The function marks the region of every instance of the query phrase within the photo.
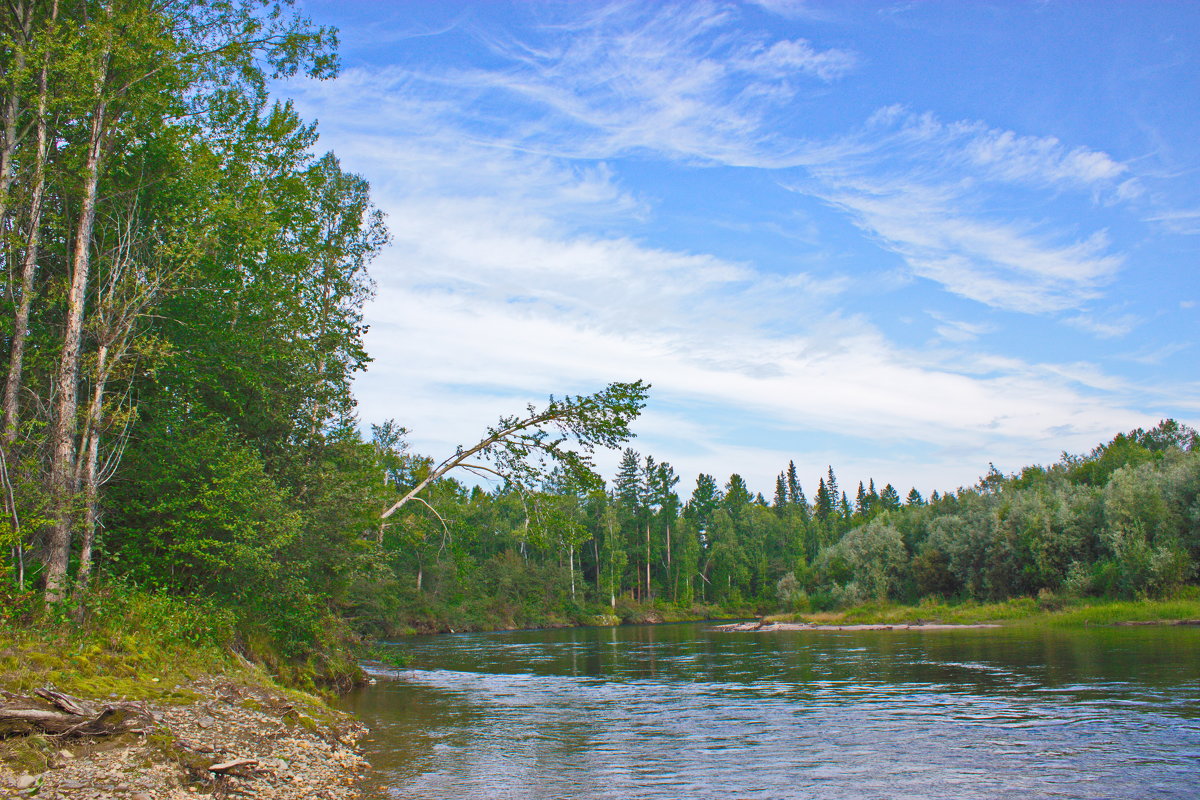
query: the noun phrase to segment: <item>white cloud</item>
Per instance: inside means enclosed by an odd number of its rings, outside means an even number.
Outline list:
[[[848,74],[857,66],[858,58],[851,52],[837,49],[817,50],[806,39],[779,40],[767,46],[756,46],[734,59],[732,63],[738,70],[759,77],[788,78],[798,73],[811,75],[828,82]]]
[[[1081,314],[1062,320],[1067,324],[1103,339],[1108,339],[1124,337],[1137,327],[1141,321],[1136,315],[1128,314],[1114,315],[1099,317],[1094,314]]]
[[[645,378],[654,384],[651,425],[638,446],[670,460],[683,472],[738,469],[757,482],[779,471],[785,441],[804,442],[805,432],[840,430],[846,438],[868,437],[881,454],[877,461],[837,459],[824,450],[791,453],[811,471],[819,459],[839,462],[839,469],[872,468],[876,476],[896,449],[917,441],[944,454],[909,473],[927,490],[977,473],[986,463],[963,466],[961,452],[1013,453],[1014,463],[1039,445],[1056,455],[1064,437],[1048,431],[1066,418],[1081,432],[1071,440],[1084,447],[1127,425],[1132,413],[1093,393],[1125,391],[1124,386],[1087,365],[1031,365],[1015,359],[970,360],[969,370],[949,360],[895,348],[864,320],[835,312],[840,287],[799,275],[784,279],[708,256],[649,248],[629,239],[605,239],[569,233],[548,220],[519,215],[487,201],[383,198],[393,219],[396,244],[376,271],[382,290],[370,313],[369,348],[378,361],[358,385],[364,419],[397,416],[416,429],[417,448],[441,453],[468,440],[499,412],[551,393],[592,391],[611,379]],[[728,421],[776,431],[781,446],[754,448],[732,439]],[[714,409],[706,422],[697,422],[696,406]],[[404,386],[402,408],[395,405],[397,386]]]
[[[950,342],[957,343],[963,343],[973,341],[982,335],[993,332],[997,329],[991,324],[952,319],[942,314],[933,311],[927,313],[939,323],[935,328],[936,335]]]
[[[1161,212],[1147,217],[1147,221],[1159,222],[1168,230],[1174,233],[1186,235],[1200,234],[1200,209],[1181,209]]]
[[[648,149],[678,158],[731,163],[753,163],[768,157],[766,116],[787,107],[805,85],[831,82],[855,70],[857,55],[839,48],[821,48],[804,39],[773,40],[738,27],[739,15],[732,6],[708,2],[681,4],[611,4],[573,12],[569,21],[544,26],[537,44],[492,33],[485,43],[506,66],[489,69],[458,67],[391,67],[369,73],[362,69],[347,70],[336,83],[320,86],[294,84],[309,96],[319,95],[339,111],[321,116],[323,130],[354,117],[407,133],[451,129],[470,141],[477,136],[494,146],[574,158],[608,158]],[[495,113],[497,101],[507,106],[504,114]]]
[[[640,446],[687,472],[739,469],[761,490],[791,456],[810,473],[832,462],[847,478],[870,475],[898,482],[886,465],[907,458],[904,479],[925,490],[951,487],[981,472],[989,459],[1012,470],[1065,449],[1080,450],[1145,420],[1133,409],[1144,394],[1089,364],[1042,364],[980,352],[915,352],[892,344],[866,319],[840,311],[848,280],[807,274],[777,275],[745,262],[648,244],[632,235],[581,233],[653,216],[652,201],[629,191],[606,161],[628,156],[776,170],[796,192],[820,198],[905,262],[910,272],[985,305],[1035,314],[1074,309],[1100,295],[1124,263],[1103,229],[1083,230],[1041,219],[996,218],[989,210],[1005,190],[1071,192],[1118,199],[1136,194],[1126,167],[1105,153],[971,122],[949,123],[889,106],[857,131],[808,142],[779,135],[772,114],[793,114],[802,86],[822,86],[854,71],[858,56],[798,39],[774,41],[740,29],[733,6],[699,3],[591,8],[535,44],[495,36],[488,42],[500,64],[490,69],[436,66],[349,70],[334,84],[295,84],[304,116],[320,118],[323,137],[349,168],[370,176],[396,241],[374,270],[381,294],[370,310],[372,369],[357,384],[365,421],[394,416],[415,429],[417,450],[443,452],[473,439],[497,414],[554,393],[593,391],[612,379],[646,378],[655,385]],[[961,346],[992,330],[989,325],[938,316],[942,338]],[[828,431],[869,444],[855,457],[806,440]],[[768,445],[749,447],[729,421],[757,432]]]
[[[809,0],[749,0],[750,4],[757,6],[769,13],[789,19],[824,19],[827,15],[822,11],[813,7]]]
[[[882,246],[900,255],[916,275],[941,283],[949,291],[993,307],[1030,313],[1043,313],[1073,308],[1094,297],[1115,277],[1124,257],[1112,252],[1108,233],[1102,229],[1083,236],[1036,221],[993,217],[988,208],[1012,186],[1112,189],[1126,168],[1101,152],[1078,148],[1069,150],[1053,138],[1022,137],[975,123],[942,123],[930,114],[914,115],[895,105],[878,111],[862,130],[811,148],[801,157],[813,179],[792,183],[793,190],[815,196],[843,211]]]

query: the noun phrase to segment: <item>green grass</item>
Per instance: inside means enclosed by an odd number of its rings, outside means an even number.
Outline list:
[[[43,609],[36,595],[3,598],[10,601],[0,619],[0,686],[12,692],[26,692],[39,687],[52,687],[69,694],[92,698],[155,699],[185,703],[195,698],[180,687],[202,674],[236,674],[240,678],[251,678],[254,668],[239,662],[232,650],[232,623],[216,609],[194,602],[147,594],[101,595],[89,599],[81,607],[74,604],[57,609]]]
[[[45,609],[38,594],[0,593],[0,688],[21,694],[43,686],[87,698],[149,699],[185,703],[196,698],[185,686],[202,675],[216,675],[240,683],[283,691],[284,686],[318,692],[323,677],[349,675],[355,667],[355,652],[329,647],[293,659],[284,658],[270,638],[240,622],[232,610],[209,601],[107,587],[93,591],[82,603],[68,601],[59,608]]]
[[[1044,594],[1036,598],[1025,597],[990,603],[968,602],[952,603],[928,598],[915,605],[901,605],[872,603],[840,611],[774,615],[767,618],[776,621],[811,622],[825,624],[896,624],[921,622],[947,624],[982,624],[1070,626],[1109,625],[1126,622],[1165,622],[1200,619],[1200,596],[1193,590],[1171,599],[1121,600],[1093,598],[1073,598]]]
[[[217,677],[263,696],[286,697],[297,708],[286,721],[308,727],[333,725],[336,715],[322,698],[300,688],[313,684],[312,658],[353,659],[353,654],[314,656],[304,662],[283,663],[284,671],[253,663],[237,651],[260,655],[269,644],[248,642],[231,612],[207,602],[136,591],[99,590],[80,604],[66,603],[62,608],[45,609],[38,594],[0,593],[0,688],[18,694],[31,694],[35,688],[47,687],[88,700],[151,700],[159,703],[193,703],[202,697],[188,688],[199,677]],[[0,763],[30,774],[42,773],[59,745],[44,735],[15,736],[0,740]]]

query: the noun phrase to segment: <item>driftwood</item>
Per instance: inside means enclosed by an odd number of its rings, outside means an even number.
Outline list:
[[[106,736],[132,732],[145,733],[154,727],[154,719],[144,707],[131,703],[111,703],[99,706],[50,689],[35,689],[36,697],[19,696],[5,692],[0,700],[0,736],[41,733],[66,736]]]
[[[258,759],[252,758],[241,758],[209,766],[208,771],[216,773],[227,773],[239,767],[255,766],[259,763]]]

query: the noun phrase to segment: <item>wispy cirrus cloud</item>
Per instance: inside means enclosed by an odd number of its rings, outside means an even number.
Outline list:
[[[646,377],[656,386],[647,428],[682,469],[713,472],[730,466],[730,452],[752,459],[730,426],[812,434],[831,430],[869,441],[881,464],[918,445],[935,454],[909,472],[925,489],[977,471],[979,453],[1016,469],[1037,454],[1087,448],[1136,417],[1147,393],[1082,358],[1063,365],[990,352],[978,340],[998,327],[969,319],[970,311],[936,315],[936,347],[900,347],[846,300],[854,282],[842,271],[775,273],[753,262],[647,241],[629,230],[657,213],[654,199],[631,189],[628,174],[647,164],[676,168],[747,167],[836,211],[913,275],[1000,311],[1062,316],[1100,336],[1106,331],[1080,309],[1104,294],[1126,260],[1106,228],[1066,218],[1035,202],[1050,195],[1070,195],[1083,207],[1119,204],[1138,194],[1132,168],[1104,152],[972,121],[947,121],[891,105],[844,133],[805,138],[779,120],[852,78],[864,59],[853,51],[756,33],[733,4],[704,3],[589,6],[566,19],[545,21],[532,36],[479,31],[488,56],[471,64],[435,61],[348,70],[337,83],[301,86],[299,99],[350,168],[369,173],[396,240],[376,271],[382,289],[371,315],[370,349],[378,361],[358,386],[366,419],[393,415],[397,386],[404,385],[405,417],[421,421],[419,446],[434,451],[470,438],[507,400],[589,389],[616,377]],[[776,434],[744,471],[762,483],[782,465]],[[713,219],[712,225],[765,227],[761,219]],[[463,400],[445,403],[448,386]]]
[[[1127,168],[1104,153],[1080,147],[1068,148],[1052,137],[1024,137],[975,122],[942,122],[930,114],[913,114],[898,106],[878,111],[862,129],[809,150],[802,158],[811,178],[792,184],[793,190],[815,196],[840,209],[880,245],[902,257],[916,275],[940,283],[951,292],[997,308],[1030,313],[1044,313],[1076,308],[1114,278],[1123,263],[1123,255],[1112,252],[1109,238],[1103,228],[1081,236],[1065,223],[995,216],[990,210],[1006,192],[1030,187],[1115,193]]]
[[[1103,339],[1110,339],[1123,337],[1136,328],[1141,322],[1140,318],[1132,314],[1111,314],[1102,316],[1092,313],[1083,313],[1063,320],[1064,323]]]
[[[405,96],[406,113],[421,115],[423,125],[433,122],[496,145],[569,158],[611,158],[639,151],[724,164],[753,163],[775,158],[768,118],[811,87],[829,84],[855,71],[859,56],[843,48],[822,48],[803,38],[775,38],[739,28],[741,10],[727,3],[700,2],[683,4],[608,4],[540,25],[536,43],[487,30],[477,34],[500,66],[494,68],[393,66],[381,71],[348,70],[338,83],[357,91],[328,99],[353,103],[367,96]]]
[[[807,0],[749,0],[752,5],[757,6],[769,13],[789,19],[825,19],[829,14],[823,10],[815,8],[812,3]]]
[[[964,343],[974,341],[984,334],[992,333],[996,330],[995,326],[988,323],[972,322],[951,318],[943,314],[931,311],[926,313],[938,322],[935,328],[936,334],[944,340],[955,343]]]
[[[803,274],[780,275],[708,255],[651,247],[629,238],[579,234],[544,216],[518,211],[502,200],[382,196],[391,216],[395,244],[376,272],[383,290],[370,315],[369,348],[378,361],[358,385],[362,411],[371,420],[394,414],[394,386],[407,382],[404,412],[419,421],[416,443],[419,449],[437,450],[470,437],[500,407],[550,392],[588,390],[616,376],[642,376],[655,385],[649,444],[683,471],[717,472],[728,467],[731,448],[744,450],[737,468],[760,486],[784,463],[770,446],[751,457],[745,440],[756,430],[841,431],[846,439],[867,435],[878,454],[876,463],[838,463],[880,476],[884,463],[916,442],[940,455],[906,469],[906,477],[926,490],[953,481],[965,454],[987,451],[1000,463],[1022,464],[1032,446],[1052,456],[1062,449],[1091,446],[1099,433],[1120,428],[1138,391],[1086,364],[1040,364],[976,352],[910,350],[893,345],[868,319],[839,311],[847,284]],[[987,326],[945,318],[951,344],[962,344],[987,331]],[[1077,432],[1069,437],[1048,431],[1047,420],[1061,421],[1065,414]],[[443,400],[448,387],[467,398],[450,410]]]

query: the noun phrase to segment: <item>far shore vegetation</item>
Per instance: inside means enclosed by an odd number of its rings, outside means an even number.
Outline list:
[[[1037,597],[1023,597],[994,602],[947,602],[937,598],[927,598],[914,605],[869,603],[841,610],[804,613],[793,612],[767,615],[766,621],[826,624],[900,624],[931,623],[968,625],[986,623],[995,623],[1010,626],[1028,626],[1071,627],[1133,623],[1159,623],[1168,624],[1187,622],[1200,625],[1200,592],[1191,587],[1172,599],[1118,600],[1114,599],[1069,597],[1045,593]]]

